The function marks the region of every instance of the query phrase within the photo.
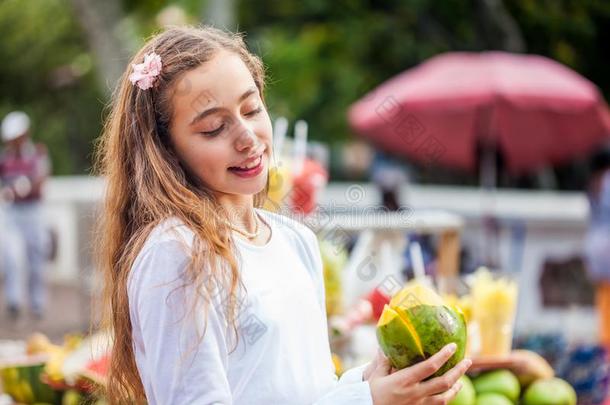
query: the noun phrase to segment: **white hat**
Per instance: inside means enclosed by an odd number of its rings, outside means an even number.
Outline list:
[[[30,120],[27,114],[21,111],[15,111],[6,115],[2,122],[1,131],[2,129],[2,139],[5,143],[13,140],[17,138],[26,133],[30,126]]]

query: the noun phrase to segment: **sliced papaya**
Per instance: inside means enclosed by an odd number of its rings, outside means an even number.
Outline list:
[[[420,349],[419,343],[417,340],[416,334],[412,333],[404,319],[393,309],[386,305],[378,323],[377,330],[377,336],[381,349],[388,358],[394,368],[401,369],[410,364],[413,364],[423,359],[423,355]]]
[[[453,342],[457,345],[456,353],[434,375],[442,375],[464,358],[467,338],[466,324],[462,313],[445,304],[442,298],[432,289],[421,284],[413,283],[407,286],[392,298],[389,305],[386,305],[377,325],[377,336],[380,347],[395,368],[400,369],[410,366],[431,356],[439,351],[446,345]]]

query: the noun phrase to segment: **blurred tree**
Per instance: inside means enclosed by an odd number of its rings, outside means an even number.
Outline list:
[[[447,51],[499,49],[537,53],[549,56],[574,68],[600,86],[606,97],[610,96],[610,78],[605,72],[610,56],[610,3],[603,0],[447,0],[440,2],[429,0],[244,0],[107,0],[1,0],[0,5],[0,59],[0,115],[19,107],[33,115],[35,137],[46,142],[50,147],[56,174],[83,174],[89,169],[92,140],[99,134],[103,107],[126,63],[126,58],[153,32],[183,12],[188,22],[213,22],[245,32],[251,49],[263,57],[270,73],[267,100],[273,115],[284,115],[292,121],[305,118],[309,123],[311,138],[336,145],[352,137],[346,123],[346,108],[380,83],[438,53]],[[471,180],[453,173],[425,169],[424,179],[459,182]]]
[[[519,23],[524,36],[528,52],[544,55],[557,60],[576,70],[592,81],[601,88],[606,100],[610,99],[610,76],[607,72],[607,68],[610,63],[610,2],[606,0],[543,0],[539,1],[523,0],[505,0],[509,11]]]
[[[423,0],[403,1],[362,1],[350,0],[326,1],[315,0],[297,1],[254,0],[241,2],[239,10],[240,29],[248,33],[249,46],[263,57],[270,73],[268,100],[272,113],[288,116],[291,121],[300,118],[309,121],[311,138],[332,143],[350,138],[345,116],[346,107],[383,81],[437,53],[454,49],[476,50],[484,48],[478,37],[476,27],[472,24],[474,1],[449,0],[441,2]]]
[[[236,27],[236,4],[236,0],[208,0],[206,6],[202,8],[202,21],[206,23],[232,31],[234,31]]]
[[[95,0],[70,0],[76,17],[85,35],[89,48],[94,56],[98,72],[99,87],[108,95],[112,94],[113,84],[117,82],[121,75],[132,50],[122,44],[130,43],[125,31],[121,29],[120,23],[123,19],[122,6],[120,0],[106,0],[102,2]]]
[[[71,10],[64,0],[5,0],[0,3],[0,35],[3,39],[0,48],[0,104],[0,118],[10,110],[21,109],[29,113],[33,123],[33,137],[48,144],[56,174],[85,174],[90,165],[89,160],[92,139],[99,132],[102,98],[95,80],[92,58]]]
[[[479,20],[482,30],[485,34],[485,38],[493,38],[489,45],[493,45],[498,44],[497,49],[513,52],[525,52],[525,43],[519,26],[511,14],[510,14],[502,0],[477,0],[479,12]]]
[[[0,58],[5,62],[0,65],[0,119],[11,110],[22,109],[31,115],[33,123],[33,137],[48,144],[55,174],[85,174],[90,171],[93,140],[100,134],[104,106],[118,78],[125,68],[128,55],[154,30],[160,28],[154,17],[167,5],[168,1],[123,0],[100,1],[84,0],[1,0],[0,5],[0,34],[4,40],[0,44]],[[201,14],[202,1],[182,0],[177,3],[194,15]]]

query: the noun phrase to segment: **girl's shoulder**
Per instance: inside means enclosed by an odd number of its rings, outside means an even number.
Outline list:
[[[165,267],[170,264],[182,265],[190,256],[190,250],[193,246],[194,234],[182,221],[177,218],[172,217],[164,220],[157,224],[150,232],[135,259],[131,269],[132,277],[137,273],[141,272],[142,268],[153,267]]]
[[[193,246],[194,232],[179,219],[176,217],[170,217],[158,223],[150,232],[141,250],[143,252],[155,246],[173,242],[179,243],[188,249]]]

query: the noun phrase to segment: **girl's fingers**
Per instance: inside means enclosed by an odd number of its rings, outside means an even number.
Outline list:
[[[381,348],[379,348],[378,347],[377,352],[374,360],[376,365],[380,363],[388,360]]]
[[[451,343],[429,358],[410,367],[401,370],[394,374],[398,378],[407,385],[419,382],[432,375],[441,368],[446,361],[454,354],[457,348],[456,343]]]
[[[450,401],[456,397],[462,387],[462,382],[456,382],[451,388],[443,393],[435,395],[431,397],[431,401],[428,402],[424,400],[425,403],[437,404],[442,405],[448,404]]]
[[[376,366],[370,375],[369,380],[374,378],[386,376],[390,374],[391,365],[389,359],[382,354],[376,359]]]
[[[418,388],[422,396],[429,396],[446,392],[451,388],[468,369],[472,363],[469,359],[463,360],[443,375],[421,383]]]
[[[369,380],[372,373],[376,368],[381,356],[383,356],[383,354],[380,348],[378,348],[375,356],[366,368],[363,373],[363,378],[364,382]]]

